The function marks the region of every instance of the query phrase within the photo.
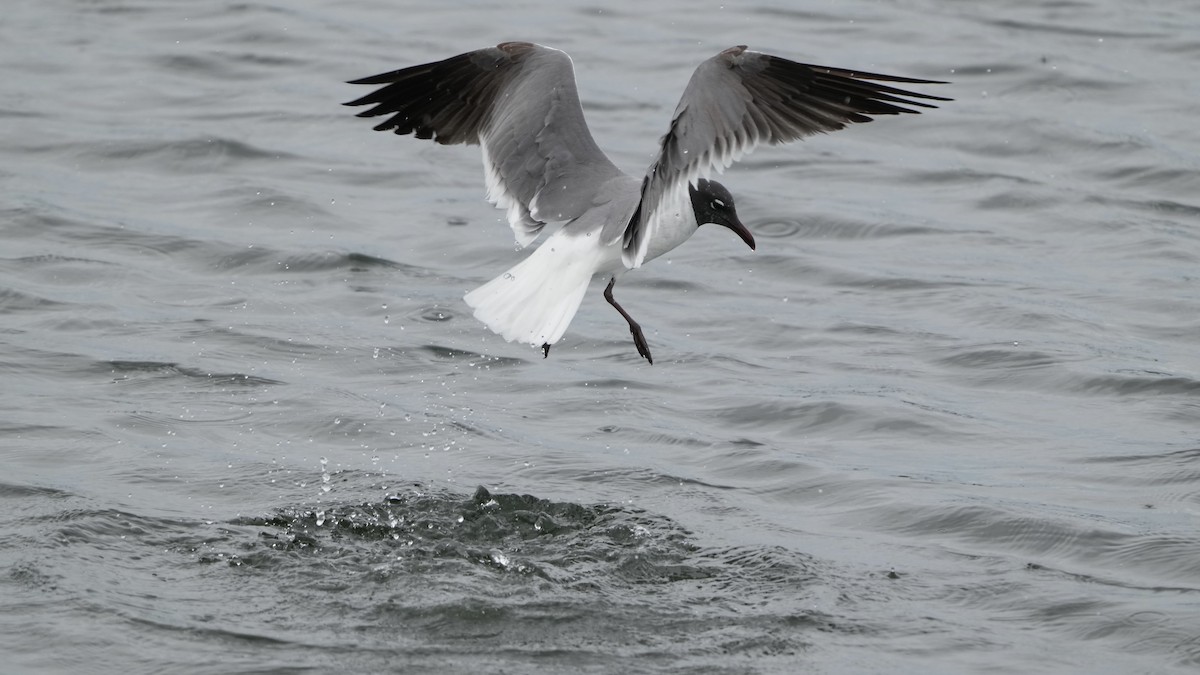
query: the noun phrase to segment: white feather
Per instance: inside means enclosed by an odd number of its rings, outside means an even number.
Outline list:
[[[588,237],[560,229],[524,260],[501,275],[467,294],[464,299],[473,309],[476,318],[508,341],[516,341],[537,346],[556,343],[562,336],[576,313],[593,275],[600,271],[608,271],[618,266],[619,247],[597,247],[597,232]]]
[[[658,204],[650,213],[645,222],[646,230],[653,235],[639,238],[632,257],[626,256],[623,252],[623,261],[626,267],[635,268],[675,248],[693,235],[698,227],[690,197],[689,184],[685,182],[676,182],[669,187]]]
[[[545,224],[535,220],[523,204],[510,192],[487,150],[487,141],[485,137],[481,143],[483,165],[485,170],[486,199],[495,206],[506,211],[506,216],[518,244],[523,248],[535,241]]]

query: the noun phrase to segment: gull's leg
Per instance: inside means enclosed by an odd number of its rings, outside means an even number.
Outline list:
[[[610,280],[604,292],[604,296],[607,302],[615,308],[625,319],[628,323],[632,335],[639,354],[646,359],[652,366],[653,362],[648,346],[647,342],[640,326],[617,302],[613,297],[612,290],[615,283],[615,275]]]

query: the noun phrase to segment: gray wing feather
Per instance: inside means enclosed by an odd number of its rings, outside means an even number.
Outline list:
[[[407,134],[445,144],[478,144],[482,146],[489,201],[505,210],[520,245],[532,243],[547,221],[566,221],[578,217],[591,205],[594,189],[608,179],[622,174],[595,144],[584,119],[570,58],[563,52],[531,43],[509,42],[442,60],[356,80],[352,84],[387,85],[345,105],[374,105],[359,117],[391,116],[374,129]]]
[[[945,101],[949,99],[899,89],[879,82],[930,84],[939,82],[803,64],[736,46],[705,61],[695,71],[675,111],[669,132],[661,140],[660,152],[643,180],[640,210],[623,231],[623,259],[627,267],[640,267],[653,233],[656,207],[669,202],[684,185],[722,170],[760,144],[781,144],[814,134],[838,130],[850,123],[871,122],[871,116],[920,112],[908,106],[932,108],[937,106],[914,99]]]

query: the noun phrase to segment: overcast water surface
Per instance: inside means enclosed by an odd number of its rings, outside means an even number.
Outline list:
[[[6,673],[586,672],[605,673],[1196,673],[1200,663],[1200,25],[1194,0],[965,3],[937,0],[824,2],[484,3],[9,0],[0,21],[0,652]],[[918,89],[956,99],[924,114],[887,119],[751,155],[723,178],[760,245],[752,252],[726,230],[714,227],[621,281],[618,297],[646,329],[656,363],[645,363],[595,281],[566,337],[550,353],[504,342],[473,319],[461,296],[520,260],[502,213],[486,204],[478,150],[382,134],[339,104],[366,92],[344,81],[514,39],[548,43],[573,55],[583,104],[598,142],[626,172],[642,174],[695,65],[735,43],[811,63],[951,81]]]

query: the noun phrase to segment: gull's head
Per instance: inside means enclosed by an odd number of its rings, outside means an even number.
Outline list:
[[[695,217],[698,225],[715,224],[726,227],[734,232],[752,249],[756,249],[754,238],[748,229],[742,224],[737,215],[732,194],[722,184],[706,179],[698,179],[694,185],[689,185],[690,196]]]

